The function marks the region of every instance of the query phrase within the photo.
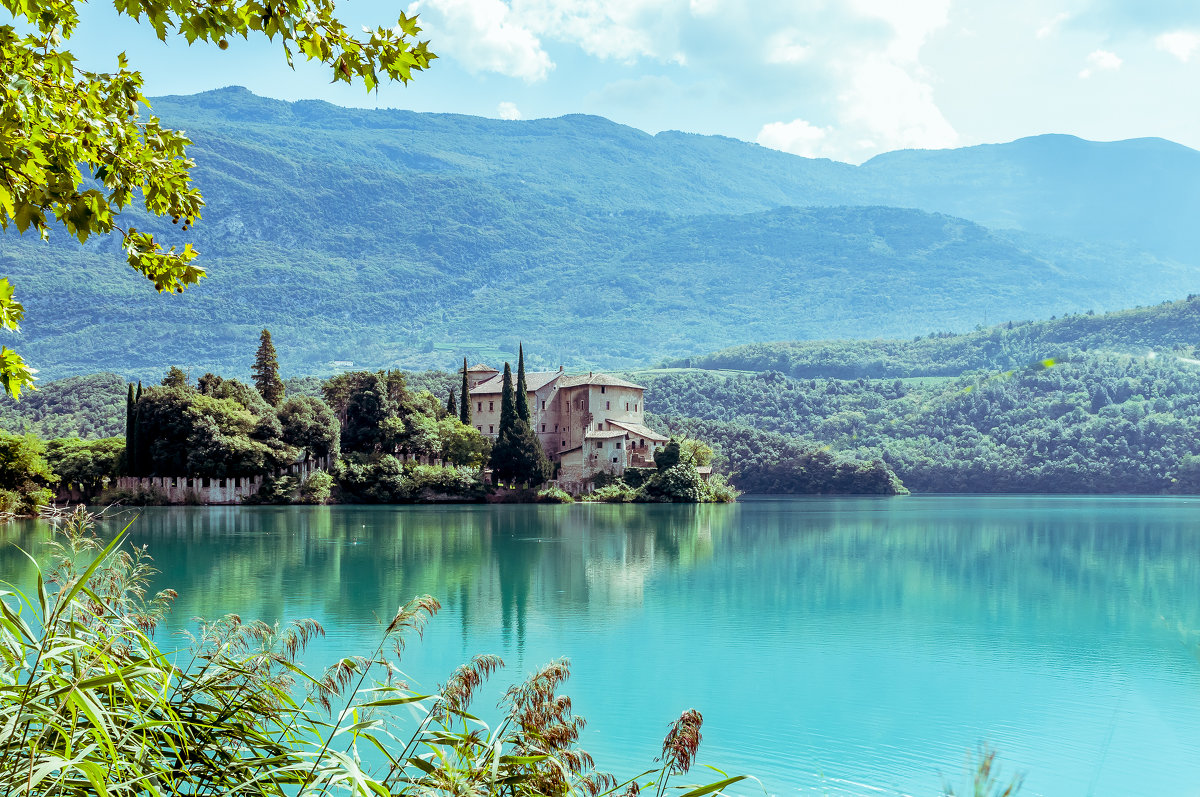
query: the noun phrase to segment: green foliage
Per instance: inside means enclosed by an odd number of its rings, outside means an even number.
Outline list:
[[[29,394],[20,401],[0,401],[0,426],[7,430],[32,433],[44,439],[61,437],[104,438],[120,435],[124,432],[125,417],[126,383],[122,377],[113,373],[99,373],[94,375],[72,377],[42,384],[37,391]]]
[[[184,151],[191,141],[150,114],[140,73],[130,70],[124,52],[117,56],[117,72],[97,73],[76,68],[76,59],[66,47],[80,20],[76,1],[4,0],[3,6],[21,26],[0,25],[0,173],[0,228],[34,232],[45,241],[56,222],[81,244],[94,235],[120,234],[127,263],[162,292],[179,292],[205,275],[193,262],[198,254],[189,242],[177,249],[130,224],[123,211],[139,204],[149,216],[169,217],[185,231],[196,221],[205,202],[191,183],[192,161]],[[117,12],[149,24],[161,40],[174,33],[193,43],[198,39],[227,48],[229,37],[259,34],[282,43],[289,64],[295,51],[331,66],[334,81],[361,81],[370,91],[382,77],[407,82],[413,71],[426,69],[435,56],[417,38],[416,18],[401,14],[396,27],[378,27],[362,38],[352,34],[334,17],[332,2],[272,6],[253,0],[210,5],[184,0],[152,3],[120,1],[115,4]],[[17,354],[5,348],[0,351],[0,383],[16,399],[22,386],[32,386],[32,373]],[[0,279],[0,328],[15,331],[24,311],[7,279]]]
[[[0,512],[15,514],[31,514],[40,506],[50,503],[53,497],[50,487],[57,483],[58,478],[52,471],[45,458],[45,447],[41,440],[32,435],[16,435],[0,430]]]
[[[264,328],[261,333],[259,346],[251,370],[256,388],[264,400],[272,406],[278,406],[285,394],[285,386],[279,374],[279,367],[277,357],[277,353],[268,330]]]
[[[216,398],[185,389],[160,387],[148,389],[137,403],[136,411],[139,450],[136,458],[145,475],[223,477],[261,474],[291,461],[291,452],[282,439],[282,430],[272,411],[258,417],[234,398]]]
[[[492,445],[492,441],[472,426],[463,424],[460,420],[447,417],[438,422],[438,432],[441,454],[446,461],[454,465],[480,470],[489,460]]]
[[[678,440],[672,437],[667,444],[654,452],[654,460],[657,469],[661,472],[673,467],[679,463],[681,459],[681,446]]]
[[[333,477],[326,471],[319,470],[312,473],[301,482],[299,489],[299,502],[305,504],[324,504],[329,502],[334,482]]]
[[[798,341],[744,344],[706,355],[668,361],[668,366],[778,373],[799,379],[830,378],[839,379],[933,377],[957,376],[974,371],[1003,371],[1026,368],[1048,360],[1071,361],[1091,353],[1121,353],[1142,356],[1151,350],[1194,357],[1200,336],[1200,296],[1188,300],[1104,314],[1075,314],[1047,321],[1009,322],[959,335],[946,333],[923,335],[910,340],[884,340]]]
[[[55,439],[47,443],[45,457],[51,469],[63,483],[91,485],[100,485],[107,480],[114,480],[122,475],[124,468],[125,440],[119,436],[105,439],[85,441],[77,438]]]
[[[232,615],[202,623],[182,656],[159,649],[152,636],[177,596],[171,589],[146,595],[153,569],[144,549],[126,546],[125,530],[106,545],[93,532],[94,519],[81,508],[65,518],[46,573],[35,562],[37,591],[0,590],[0,728],[0,790],[36,797],[76,797],[141,793],[152,783],[154,792],[173,795],[230,794],[253,796],[422,794],[431,797],[471,794],[593,796],[654,787],[657,797],[667,794],[670,777],[688,772],[699,744],[702,719],[694,709],[684,712],[667,733],[660,764],[624,784],[598,770],[578,742],[583,723],[560,692],[570,673],[567,661],[554,661],[505,691],[502,720],[493,728],[481,725],[470,713],[473,696],[504,663],[495,656],[479,656],[456,669],[432,695],[414,693],[397,680],[406,639],[420,635],[441,606],[432,596],[420,596],[402,605],[380,631],[378,644],[321,672],[306,672],[300,660],[308,644],[326,632],[312,619],[272,625]],[[707,787],[684,789],[686,797],[701,797],[740,779],[730,778]]]
[[[389,454],[365,460],[343,460],[335,474],[338,500],[344,503],[410,503],[435,500],[470,501],[481,500],[486,491],[478,471],[469,468],[421,465],[412,462],[402,463],[394,456]]]
[[[595,489],[586,499],[606,503],[629,503],[637,500],[639,494],[637,490],[622,482],[618,481]]]
[[[686,429],[715,442],[739,487],[751,492],[782,488],[794,475],[779,471],[778,463],[797,462],[787,469],[801,475],[808,464],[796,452],[828,446],[834,456],[885,464],[912,490],[922,492],[1152,493],[1191,490],[1190,458],[1200,452],[1200,419],[1191,397],[1200,394],[1200,373],[1190,359],[1166,355],[1150,358],[1109,355],[1079,355],[1073,360],[1005,372],[937,380],[791,380],[777,373],[735,377],[699,372],[667,374],[650,380],[650,408],[671,418],[666,425],[677,432]],[[767,431],[791,436],[772,441],[759,437]]]
[[[176,366],[171,366],[161,382],[161,386],[178,389],[189,389],[189,378],[186,372]]]
[[[303,450],[306,458],[338,457],[340,453],[340,425],[332,410],[321,399],[309,396],[298,396],[287,400],[278,409],[282,440],[288,446]]]
[[[540,489],[537,493],[537,503],[562,504],[573,503],[574,499],[572,495],[564,490],[554,486]]]
[[[537,486],[550,478],[553,469],[542,447],[541,442],[526,419],[528,415],[527,396],[514,391],[511,369],[506,361],[504,368],[499,427],[496,439],[491,449],[489,463],[496,481],[527,486]],[[521,404],[525,407],[525,417],[521,417]]]
[[[587,367],[633,367],[753,341],[926,334],[930,329],[967,330],[986,320],[1033,318],[1158,301],[1196,290],[1194,257],[1147,255],[1138,248],[1070,242],[988,229],[937,213],[968,217],[994,197],[977,195],[952,207],[901,191],[889,170],[806,160],[741,142],[669,133],[652,136],[588,116],[530,121],[516,127],[495,119],[336,108],[321,102],[281,102],[229,90],[154,100],[155,112],[196,140],[187,150],[204,176],[205,220],[188,233],[212,275],[201,289],[162,302],[120,263],[120,253],[69,242],[45,245],[8,236],[0,250],[0,271],[18,283],[29,314],[46,322],[24,328],[20,349],[46,375],[62,376],[106,367],[140,375],[167,362],[240,374],[264,324],[289,345],[279,355],[284,372],[331,375],[345,359],[363,368],[456,366],[463,354],[494,362],[515,359],[519,340]],[[1030,199],[1046,187],[1035,174],[1037,190],[1008,196],[996,214],[1046,224],[1063,213],[1028,213]],[[61,300],[61,287],[84,269],[90,277],[69,308]],[[138,213],[138,228],[170,237],[170,222]],[[1174,209],[1156,233],[1190,229],[1189,215]],[[365,197],[364,203],[314,201],[331,193]],[[185,331],[207,328],[202,353]],[[416,291],[380,291],[378,285],[419,285]],[[1122,202],[1123,188],[1095,201]]]
[[[707,491],[695,465],[677,460],[675,465],[660,466],[658,470],[639,490],[639,497],[643,500],[669,502],[700,503],[708,499]]]

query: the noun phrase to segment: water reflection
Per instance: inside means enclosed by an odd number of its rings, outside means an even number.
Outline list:
[[[1172,498],[905,498],[756,500],[733,506],[522,506],[149,509],[131,529],[163,571],[159,581],[180,590],[176,621],[231,612],[268,619],[315,616],[332,631],[320,656],[345,655],[374,638],[376,620],[416,593],[435,594],[446,607],[410,663],[417,675],[435,681],[473,652],[500,652],[517,672],[567,654],[577,663],[571,693],[592,724],[589,745],[608,760],[650,759],[667,720],[693,704],[705,712],[707,761],[762,775],[772,793],[808,787],[827,794],[935,793],[943,775],[957,779],[965,750],[986,738],[1029,775],[1025,794],[1184,794],[1200,764],[1195,703],[1200,684],[1191,630],[1200,627],[1200,502]],[[0,574],[19,582],[30,579],[29,563],[10,546],[0,550]],[[22,522],[2,532],[5,538],[34,551],[47,530]]]

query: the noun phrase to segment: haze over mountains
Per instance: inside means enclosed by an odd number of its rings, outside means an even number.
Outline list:
[[[671,132],[653,136],[591,116],[517,122],[451,115],[344,109],[318,101],[287,103],[227,90],[153,100],[155,112],[194,138],[195,180],[209,202],[202,220],[190,233],[211,276],[182,297],[158,296],[123,264],[116,241],[91,241],[83,250],[63,233],[48,245],[9,234],[0,237],[0,273],[12,279],[29,313],[19,348],[47,379],[108,368],[132,375],[158,375],[165,363],[235,374],[247,372],[260,328],[271,328],[288,375],[327,373],[335,360],[366,367],[451,365],[462,353],[475,359],[502,356],[523,339],[536,365],[633,366],[751,342],[788,339],[919,335],[934,330],[968,330],[979,324],[1125,307],[1183,297],[1200,284],[1200,152],[1154,138],[1101,144],[1059,135],[957,150],[889,153],[858,166],[792,156],[736,140]],[[162,220],[140,218],[134,223],[180,241],[185,239]]]

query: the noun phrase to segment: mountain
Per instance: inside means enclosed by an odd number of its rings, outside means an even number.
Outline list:
[[[0,273],[12,278],[29,313],[18,347],[49,378],[109,368],[133,376],[157,377],[164,364],[245,374],[261,327],[271,328],[287,375],[329,373],[335,361],[365,366],[447,367],[459,356],[500,361],[523,339],[538,365],[633,366],[756,340],[914,335],[933,329],[962,330],[1003,319],[1111,309],[1188,294],[1200,280],[1200,260],[1188,253],[1189,187],[1200,153],[1163,142],[1096,144],[1056,136],[954,151],[891,153],[860,166],[800,158],[727,138],[664,132],[653,136],[591,116],[517,122],[453,115],[346,109],[315,101],[285,103],[229,89],[152,101],[156,113],[194,138],[195,179],[209,204],[191,233],[211,276],[182,296],[159,296],[122,264],[117,240],[94,240],[82,248],[60,233],[48,245],[14,235],[0,236]],[[184,240],[170,224],[131,213],[135,224],[173,242]],[[1072,179],[1095,172],[1095,178],[1071,208]],[[1142,202],[1154,213],[1131,213]]]
[[[959,335],[933,333],[910,340],[851,340],[795,341],[740,345],[706,355],[666,361],[667,367],[778,373],[800,379],[825,378],[848,379],[871,378],[943,377],[983,371],[1011,371],[1050,361],[1059,363],[1088,355],[1130,355],[1152,358],[1168,353],[1190,365],[1200,364],[1196,357],[1200,339],[1200,296],[1192,295],[1186,300],[1104,314],[1081,314],[1037,322],[1009,322]]]

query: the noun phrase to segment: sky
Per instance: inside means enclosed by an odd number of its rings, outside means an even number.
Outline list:
[[[506,119],[530,119],[576,113],[596,114],[653,133],[669,129],[734,137],[796,154],[859,163],[878,153],[901,148],[944,148],[1005,141],[1042,133],[1067,133],[1098,141],[1156,135],[1200,149],[1200,0],[530,0],[406,0],[399,4],[370,0],[337,2],[342,21],[355,25],[392,24],[398,11],[416,12],[438,60],[407,86],[389,84],[376,91],[330,84],[328,69],[310,63],[287,68],[278,43],[234,41],[226,51],[173,39],[165,43],[100,2],[90,5],[70,46],[87,68],[110,69],[121,49],[144,74],[148,95],[185,94],[236,84],[279,99],[324,99],[339,105],[463,113]]]

